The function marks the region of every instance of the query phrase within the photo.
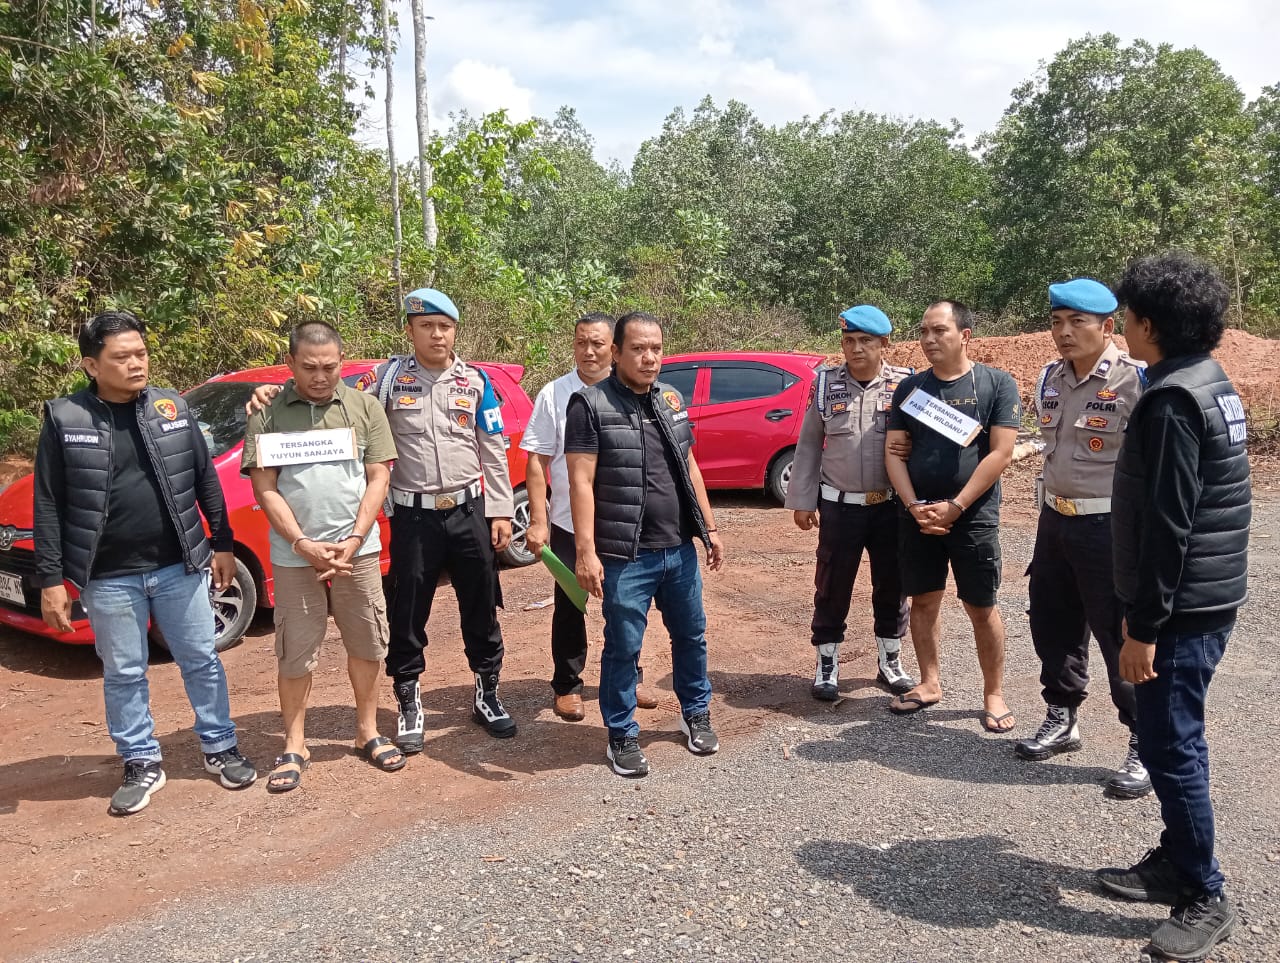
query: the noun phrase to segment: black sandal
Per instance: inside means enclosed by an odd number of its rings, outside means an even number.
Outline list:
[[[302,772],[309,768],[309,760],[296,753],[285,753],[275,759],[275,767],[267,779],[267,793],[278,794],[290,791],[298,787],[301,781]],[[280,771],[284,765],[294,765],[299,766],[297,770]]]
[[[394,772],[403,768],[407,763],[407,758],[401,749],[395,746],[391,739],[383,736],[376,736],[355,752],[367,760],[370,764],[384,772]],[[379,753],[375,751],[386,746],[393,747],[388,751]]]

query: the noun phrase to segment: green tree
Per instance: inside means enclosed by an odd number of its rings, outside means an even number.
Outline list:
[[[985,144],[993,182],[992,220],[997,250],[990,297],[993,306],[1027,316],[1043,314],[1045,282],[1071,274],[1090,274],[1105,280],[1117,278],[1128,259],[1151,250],[1180,246],[1212,256],[1234,277],[1238,289],[1247,297],[1256,259],[1248,209],[1253,202],[1246,189],[1252,164],[1250,123],[1239,87],[1203,52],[1137,41],[1126,47],[1112,34],[1073,41],[1034,78],[1017,88],[998,128]]]
[[[790,231],[793,213],[781,189],[782,170],[768,131],[745,104],[731,100],[722,110],[707,96],[689,117],[679,108],[666,118],[661,134],[642,143],[633,165],[627,196],[627,224],[636,243],[680,249],[681,224],[677,211],[701,211],[726,228],[722,261],[714,267],[732,287],[734,296],[766,301],[779,297],[781,264]]]

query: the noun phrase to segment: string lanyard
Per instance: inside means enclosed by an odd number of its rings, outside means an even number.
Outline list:
[[[982,423],[980,401],[976,385],[976,364],[970,368],[972,399],[975,409],[972,416],[978,422]],[[938,378],[930,368],[929,375],[937,385],[940,394],[943,386],[942,380]],[[981,431],[986,434],[987,428],[983,423]]]

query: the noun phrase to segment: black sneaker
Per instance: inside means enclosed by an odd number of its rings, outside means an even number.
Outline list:
[[[1133,799],[1140,798],[1152,792],[1152,786],[1149,773],[1139,757],[1137,735],[1131,733],[1127,754],[1122,765],[1105,783],[1106,792],[1111,796],[1122,799]]]
[[[251,762],[241,755],[236,746],[220,752],[204,755],[204,767],[207,773],[218,775],[221,785],[228,789],[242,789],[252,785],[257,777],[257,772]]]
[[[709,710],[680,718],[680,729],[687,737],[687,744],[690,751],[699,755],[708,755],[717,752],[719,748],[718,738],[711,727]]]
[[[839,670],[838,660],[839,643],[827,643],[816,646],[817,665],[811,693],[815,699],[831,702],[838,700]]]
[[[124,776],[121,786],[112,796],[109,807],[109,814],[119,816],[135,813],[147,807],[151,795],[163,788],[166,782],[166,777],[159,761],[134,760],[126,762]]]
[[[1233,906],[1225,895],[1211,896],[1203,895],[1190,898],[1176,905],[1169,918],[1158,926],[1150,938],[1150,946],[1164,958],[1181,961],[1203,961],[1216,945],[1229,937],[1237,921],[1237,916]]]
[[[1042,761],[1060,753],[1078,751],[1083,745],[1077,722],[1077,710],[1073,708],[1049,705],[1047,711],[1046,718],[1034,736],[1014,743],[1015,753],[1021,758],[1032,761]]]
[[[515,736],[517,731],[516,723],[506,711],[497,695],[498,675],[494,674],[483,676],[477,673],[475,677],[475,697],[472,718],[496,738],[509,738]]]
[[[423,752],[424,742],[424,726],[423,711],[418,680],[393,683],[393,689],[399,708],[397,727],[397,734],[393,741],[400,750],[407,755]]]
[[[610,739],[605,753],[615,773],[628,778],[638,778],[646,776],[649,771],[649,765],[635,737],[626,737],[618,739]]]
[[[1130,899],[1156,903],[1177,904],[1189,897],[1189,890],[1180,872],[1169,859],[1161,847],[1152,849],[1136,864],[1128,869],[1106,868],[1096,871],[1095,877],[1100,886],[1110,892]]]

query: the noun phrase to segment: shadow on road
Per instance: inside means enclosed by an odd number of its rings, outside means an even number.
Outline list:
[[[1125,916],[1119,903],[1115,913],[1086,910],[1065,903],[1063,894],[1095,892],[1092,872],[1035,859],[1010,851],[1015,843],[998,837],[979,836],[955,839],[904,841],[885,849],[838,840],[815,840],[802,844],[795,853],[796,862],[809,874],[849,887],[872,904],[898,916],[941,927],[992,928],[1002,920],[1062,933],[1126,939],[1145,939],[1151,927],[1150,919]]]
[[[40,637],[9,630],[0,630],[0,667],[13,672],[66,680],[102,678],[102,666],[92,645],[68,644],[56,642]]]
[[[793,751],[799,758],[828,765],[864,761],[908,774],[970,783],[1016,785],[1039,784],[1086,784],[1103,782],[1113,771],[1095,766],[1075,766],[1059,758],[1051,762],[1027,763],[1013,755],[1012,739],[987,737],[974,730],[938,724],[945,721],[973,719],[972,711],[929,709],[924,720],[919,716],[901,719],[879,711],[863,724],[848,726],[830,738],[798,744]]]

